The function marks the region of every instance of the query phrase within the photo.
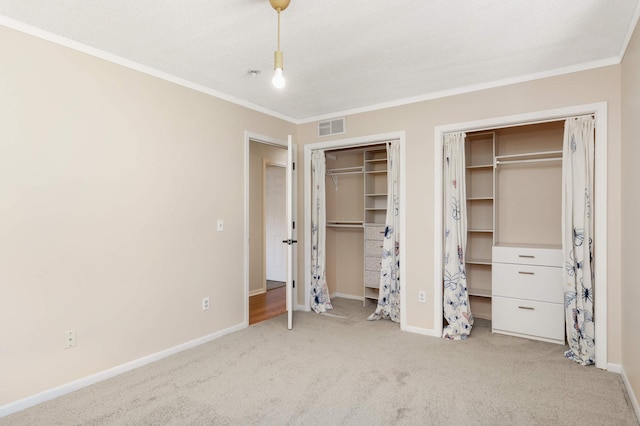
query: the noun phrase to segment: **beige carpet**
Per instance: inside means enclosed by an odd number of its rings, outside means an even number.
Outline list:
[[[468,342],[452,342],[399,331],[398,325],[387,321],[365,322],[372,308],[363,309],[361,302],[337,298],[335,312],[347,318],[306,313],[295,313],[295,330],[287,332],[285,316],[251,326],[247,329],[29,409],[0,419],[0,425],[289,425],[383,425],[395,424],[418,425],[633,425],[637,422],[619,375],[588,367],[582,367],[562,358],[563,346],[492,334],[488,322],[478,320]]]

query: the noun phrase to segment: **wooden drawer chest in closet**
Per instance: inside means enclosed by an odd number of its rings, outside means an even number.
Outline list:
[[[365,225],[364,232],[364,268],[364,290],[365,304],[367,299],[378,300],[382,254],[382,249],[385,225]]]
[[[535,246],[494,246],[492,252],[492,326],[493,332],[507,334],[561,344],[565,342],[563,271],[563,257],[561,249]]]

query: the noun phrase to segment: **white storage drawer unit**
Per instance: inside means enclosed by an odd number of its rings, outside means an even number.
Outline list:
[[[384,236],[384,226],[376,225],[365,225],[364,232],[364,249],[365,255],[364,264],[365,268],[364,275],[364,303],[368,299],[377,301],[379,292],[380,276],[382,257],[382,248]]]
[[[564,320],[562,251],[558,248],[515,246],[494,246],[492,256],[492,326],[493,332],[513,335],[562,344],[564,344],[565,328]]]

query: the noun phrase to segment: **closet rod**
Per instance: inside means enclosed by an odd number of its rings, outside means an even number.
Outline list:
[[[363,167],[361,166],[358,167],[354,166],[355,167],[350,167],[340,168],[330,169],[326,171],[327,176],[328,175],[334,175],[355,174],[362,173],[363,171]]]
[[[353,174],[362,174],[362,171],[353,171],[349,172],[327,172],[326,175],[329,176],[337,176]]]
[[[518,154],[499,155],[495,157],[497,159],[495,160],[500,160],[510,158],[517,158],[537,156],[562,154],[564,152],[561,150],[554,150],[552,151],[545,151],[533,152]],[[555,157],[551,157],[549,158],[553,158]]]
[[[495,167],[506,164],[525,163],[543,162],[552,161],[562,161],[562,158],[546,158],[542,159],[534,159],[516,160],[512,160],[504,161],[496,160],[495,165]]]

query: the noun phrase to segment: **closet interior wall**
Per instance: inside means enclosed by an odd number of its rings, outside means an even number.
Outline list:
[[[327,224],[326,243],[326,275],[330,294],[361,300],[365,303],[377,303],[380,277],[382,250],[387,203],[387,161],[386,142],[358,147],[325,152],[326,178],[325,184],[326,196],[326,220]]]
[[[364,155],[362,149],[344,149],[346,150],[326,151],[326,166],[327,174],[325,183],[326,197],[326,220],[327,224],[326,243],[326,276],[330,294],[362,299],[363,267],[363,258],[364,182],[364,177],[362,169]],[[330,175],[333,170],[341,170],[332,175]]]

